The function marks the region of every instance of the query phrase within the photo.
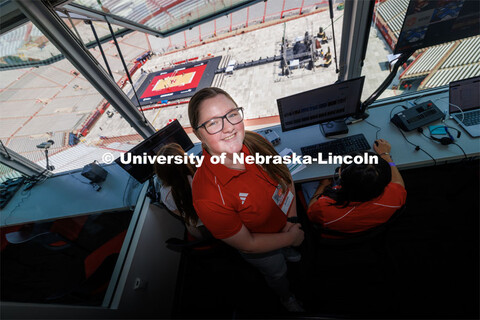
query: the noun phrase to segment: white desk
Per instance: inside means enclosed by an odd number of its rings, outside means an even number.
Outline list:
[[[102,166],[108,173],[105,182],[98,183],[102,188],[98,192],[94,190],[87,179],[81,175],[81,169],[72,172],[55,175],[43,182],[39,183],[29,190],[25,190],[25,185],[21,187],[10,201],[0,212],[1,227],[34,222],[39,222],[88,214],[125,209],[135,204],[142,186],[119,166],[114,163],[110,165]]]
[[[264,129],[273,129],[281,138],[281,143],[274,148],[279,152],[285,148],[291,148],[297,155],[301,155],[300,147],[311,145],[346,136],[363,133],[369,143],[373,144],[378,129],[367,123],[368,122],[382,129],[378,133],[378,137],[389,141],[392,146],[392,157],[399,169],[403,169],[434,165],[433,161],[428,155],[421,151],[415,151],[415,147],[406,142],[400,133],[398,128],[390,122],[390,112],[395,106],[402,105],[408,107],[413,106],[406,101],[419,103],[431,100],[443,111],[448,109],[448,88],[423,92],[386,99],[376,104],[368,110],[370,116],[367,120],[349,126],[349,133],[331,138],[325,138],[320,130],[319,125],[311,126],[282,133],[280,125],[270,127]],[[445,146],[433,141],[415,131],[405,132],[405,137],[414,144],[419,146],[435,158],[438,164],[461,160],[465,157],[459,147],[453,144]],[[313,164],[292,176],[295,182],[303,182],[332,176],[337,165],[325,165]],[[480,153],[480,138],[472,138],[452,120],[446,120],[447,125],[462,131],[461,137],[455,141],[464,149],[468,157],[478,157]],[[392,111],[392,115],[402,110],[401,106]],[[438,120],[430,125],[441,124]],[[424,134],[429,135],[427,127]],[[457,133],[452,130],[452,135]]]

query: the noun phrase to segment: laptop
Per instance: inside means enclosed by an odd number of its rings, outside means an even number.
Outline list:
[[[454,119],[459,125],[473,137],[480,137],[480,76],[472,78],[451,82],[449,86],[449,111],[450,117]]]

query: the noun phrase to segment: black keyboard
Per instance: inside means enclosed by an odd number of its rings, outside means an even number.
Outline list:
[[[313,157],[317,157],[319,152],[327,156],[329,152],[335,155],[344,155],[349,153],[369,150],[371,147],[363,134],[358,134],[322,143],[303,147],[301,149],[302,155],[308,155]]]

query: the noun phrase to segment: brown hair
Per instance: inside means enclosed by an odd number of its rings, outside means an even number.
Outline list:
[[[216,96],[222,94],[232,101],[237,106],[238,106],[231,96],[225,91],[219,88],[213,87],[209,87],[199,90],[190,100],[188,107],[188,112],[190,123],[193,129],[197,128],[198,124],[200,104],[205,100]],[[245,131],[245,136],[244,143],[251,154],[257,153],[264,156],[271,155],[278,155],[278,154],[271,144],[260,135],[250,131]],[[283,191],[287,191],[288,185],[292,183],[291,175],[285,164],[274,164],[270,163],[266,164],[260,165],[267,173],[271,178],[280,183]]]
[[[193,95],[189,102],[188,109],[188,114],[191,126],[195,131],[198,126],[199,110],[200,104],[205,100],[216,96],[222,94],[234,103],[237,108],[238,106],[231,96],[227,92],[222,89],[215,87],[208,87],[202,89]]]
[[[154,165],[154,170],[159,179],[162,180],[163,184],[171,187],[171,190],[174,201],[180,214],[189,225],[195,226],[198,221],[198,216],[193,206],[192,191],[188,177],[189,176],[193,177],[196,169],[194,165],[189,163],[175,164],[160,164],[156,161]],[[171,143],[164,146],[158,151],[157,156],[179,155],[184,156],[185,152],[183,148],[176,143]]]

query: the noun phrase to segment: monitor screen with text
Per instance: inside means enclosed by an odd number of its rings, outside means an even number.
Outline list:
[[[315,89],[278,99],[277,104],[281,121],[282,131],[286,131],[345,118],[360,112],[361,101],[360,100],[364,82],[364,76]]]

